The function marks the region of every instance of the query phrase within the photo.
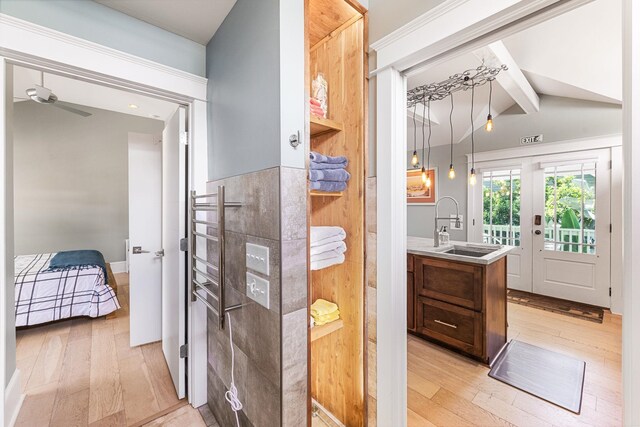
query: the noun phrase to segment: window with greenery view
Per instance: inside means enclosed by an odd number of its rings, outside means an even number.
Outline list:
[[[509,170],[507,171],[492,171],[483,173],[483,239],[485,243],[500,244],[520,246],[520,197],[521,185],[520,170]]]

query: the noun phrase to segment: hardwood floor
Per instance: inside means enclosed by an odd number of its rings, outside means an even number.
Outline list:
[[[605,313],[603,325],[510,303],[508,307],[509,339],[516,339],[581,359],[587,362],[581,415],[577,415],[488,377],[489,368],[469,359],[412,336],[408,337],[408,427],[439,426],[599,426],[622,426],[621,331],[621,317]]]
[[[48,426],[127,426],[142,425],[150,421],[150,425],[206,426],[198,411],[177,398],[162,352],[161,342],[129,348],[129,295],[128,274],[115,274],[118,285],[118,297],[122,307],[113,315],[100,319],[77,318],[17,331],[17,365],[21,372],[23,390],[26,396],[15,426],[35,427]],[[158,414],[162,416],[158,422]]]

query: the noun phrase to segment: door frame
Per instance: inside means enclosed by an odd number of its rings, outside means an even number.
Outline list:
[[[376,79],[376,97],[377,183],[377,220],[378,228],[377,257],[377,390],[384,390],[384,400],[379,395],[377,413],[378,425],[406,425],[407,396],[406,391],[406,304],[406,274],[404,266],[406,254],[406,209],[404,202],[406,163],[406,76],[427,66],[432,66],[495,41],[590,2],[590,0],[496,0],[489,2],[478,0],[448,0],[401,28],[371,45],[376,54],[378,68],[370,74]],[[640,110],[640,4],[634,4],[633,0],[624,0],[623,47],[623,80],[624,116],[623,120],[624,178],[624,232],[633,238],[624,240],[626,260],[640,252],[640,186],[634,184],[630,166],[640,164],[640,122],[634,123],[633,118]],[[624,267],[623,372],[624,380],[624,420],[627,425],[640,425],[640,407],[632,403],[640,400],[640,338],[631,332],[640,329],[640,291],[633,287],[634,280],[640,282],[640,266],[627,261]]]
[[[622,134],[610,135],[553,142],[530,146],[526,146],[475,153],[476,164],[478,169],[482,169],[486,165],[492,168],[502,164],[511,167],[522,163],[522,159],[543,156],[576,152],[586,152],[595,150],[606,149],[610,151],[611,166],[610,171],[610,205],[617,203],[621,208],[622,204],[622,190],[621,186],[623,166],[623,159],[620,152],[623,144],[623,138]],[[612,290],[610,309],[614,314],[622,314],[624,301],[622,296],[623,292],[622,268],[623,250],[622,240],[623,220],[621,210],[610,212],[610,221],[612,225],[612,231],[610,235],[610,283]],[[474,218],[475,195],[474,191],[467,191],[467,218]],[[467,229],[467,241],[474,241],[474,229],[470,225]],[[467,154],[467,163],[470,164],[472,154]]]
[[[207,145],[207,79],[35,24],[0,13],[0,95],[3,100],[0,110],[0,159],[5,167],[0,180],[0,234],[3,238],[0,244],[0,273],[7,283],[13,283],[13,216],[12,194],[8,190],[12,187],[11,162],[12,142],[9,118],[12,103],[11,88],[4,87],[7,81],[12,82],[12,65],[23,65],[103,85],[161,98],[187,107],[190,127],[188,134],[189,153],[187,163],[189,189],[201,193],[205,192],[208,176]],[[193,304],[187,297],[187,335],[189,356],[187,366],[187,393],[189,402],[195,407],[205,404],[207,399],[206,318],[206,308],[201,304]],[[2,399],[0,416],[8,426],[17,414],[20,403],[20,387],[8,387],[19,382],[19,370],[5,372],[7,364],[13,357],[15,366],[15,345],[10,345],[14,349],[8,351],[4,344],[0,353],[1,377],[10,395]],[[12,292],[0,293],[0,342],[7,343],[7,328],[11,328],[12,317],[7,315],[13,308]],[[191,279],[185,276],[185,285]]]

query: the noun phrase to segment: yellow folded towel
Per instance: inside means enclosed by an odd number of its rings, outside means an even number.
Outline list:
[[[335,321],[339,319],[339,311],[335,311],[334,313],[318,317],[314,317],[314,321],[316,326],[321,326],[328,323]]]
[[[311,306],[311,315],[316,316],[320,316],[330,314],[338,310],[338,306],[334,303],[327,301],[323,299],[317,299]]]

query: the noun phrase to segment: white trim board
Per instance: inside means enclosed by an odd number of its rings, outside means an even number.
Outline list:
[[[16,369],[13,374],[11,379],[5,389],[4,402],[4,425],[8,427],[13,427],[16,421],[26,395],[21,393],[21,373],[19,369]]]
[[[499,160],[516,159],[526,157],[581,151],[622,146],[622,134],[601,136],[588,138],[544,143],[536,145],[530,145],[505,149],[479,152],[474,155],[476,164],[488,161]],[[471,153],[466,153],[468,161],[471,159]]]
[[[171,92],[183,99],[197,99],[206,100],[207,79],[196,75],[126,53],[4,14],[0,14],[0,55],[16,60],[38,65],[52,61],[56,62],[60,70],[71,68],[74,75],[99,75],[98,81],[115,83],[119,81],[126,81],[129,85],[134,82],[149,91],[156,88]]]

